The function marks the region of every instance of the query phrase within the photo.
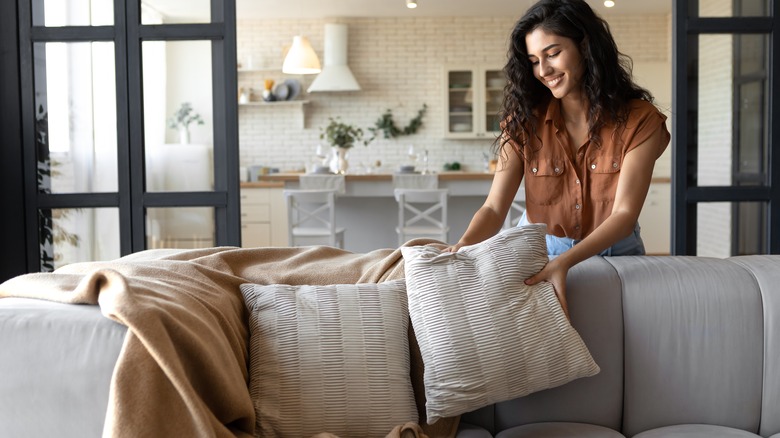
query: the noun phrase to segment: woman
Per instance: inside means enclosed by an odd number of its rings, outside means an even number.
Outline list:
[[[490,192],[483,206],[477,211],[463,236],[449,251],[485,240],[499,231],[521,182],[525,177],[526,211],[520,223],[546,223],[548,228],[548,252],[555,257],[537,274],[526,280],[529,285],[544,281],[551,282],[564,310],[568,314],[565,292],[566,274],[571,267],[594,255],[644,255],[637,220],[651,181],[655,161],[669,144],[670,136],[665,125],[666,118],[652,103],[652,94],[632,82],[629,59],[620,53],[606,23],[582,0],[542,0],[531,7],[517,23],[512,33],[508,61],[504,70],[508,80],[507,91],[503,107],[502,135],[496,145],[500,159]]]

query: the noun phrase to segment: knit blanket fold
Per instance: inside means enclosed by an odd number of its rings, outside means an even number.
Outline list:
[[[98,304],[104,316],[129,327],[113,374],[103,435],[114,437],[161,436],[222,437],[254,437],[255,413],[248,389],[248,314],[239,287],[242,283],[306,285],[376,283],[405,277],[400,249],[383,249],[361,254],[324,246],[292,248],[251,248],[220,247],[191,250],[146,250],[113,261],[79,263],[65,266],[52,273],[28,274],[11,279],[0,285],[0,297],[28,297],[77,304]],[[411,333],[412,379],[421,419],[420,437],[454,436],[458,419],[442,420],[433,425],[425,424],[422,361],[414,337]],[[399,437],[417,428],[399,424],[388,436]],[[426,238],[409,241],[405,246],[439,244]]]

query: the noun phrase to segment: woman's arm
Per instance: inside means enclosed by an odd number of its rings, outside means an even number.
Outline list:
[[[569,269],[578,263],[601,252],[627,236],[633,231],[645,200],[652,177],[655,162],[658,157],[659,145],[662,140],[662,131],[660,127],[651,137],[625,155],[616,190],[615,199],[611,215],[583,240],[573,247],[549,262],[540,272],[526,280],[526,284],[535,284],[541,281],[548,281],[552,283],[564,311],[568,314],[565,291],[566,277]]]
[[[515,151],[512,143],[508,142],[502,146],[498,163],[498,167],[494,175],[490,190],[485,202],[475,214],[465,232],[456,244],[448,248],[447,251],[456,252],[460,247],[475,244],[490,238],[500,231],[523,176],[524,166],[522,159]]]

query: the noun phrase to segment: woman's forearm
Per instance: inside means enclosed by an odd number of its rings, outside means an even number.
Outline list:
[[[457,243],[462,246],[475,244],[483,241],[493,236],[499,232],[505,220],[499,217],[495,211],[484,204],[475,214],[466,231]]]

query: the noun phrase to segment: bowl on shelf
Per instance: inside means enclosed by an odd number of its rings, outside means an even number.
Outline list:
[[[453,132],[467,132],[472,130],[472,125],[469,123],[454,123],[450,126],[450,130]]]
[[[506,80],[503,78],[491,78],[486,81],[489,88],[503,88],[506,84]]]

